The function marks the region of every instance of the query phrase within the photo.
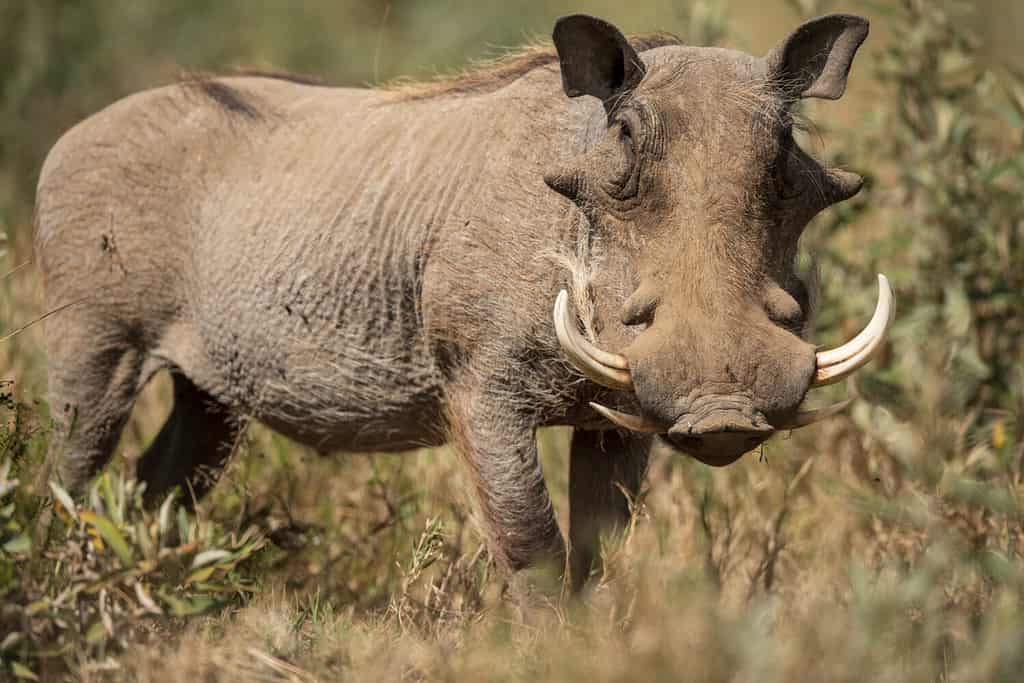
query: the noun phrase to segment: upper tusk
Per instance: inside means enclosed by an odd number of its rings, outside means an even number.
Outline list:
[[[884,324],[886,320],[891,320],[894,309],[892,305],[893,295],[887,279],[884,275],[878,274],[880,292],[875,312],[870,322],[860,333],[847,343],[835,349],[820,352],[816,354],[818,367],[826,367],[845,360],[850,356],[866,347],[875,335],[876,330]]]
[[[812,386],[822,386],[838,382],[851,374],[867,363],[882,345],[886,338],[894,318],[895,309],[893,292],[888,279],[882,274],[878,274],[879,294],[875,312],[866,327],[851,341],[837,348],[816,353],[817,370]]]
[[[776,425],[771,425],[777,430],[788,430],[801,428],[831,417],[843,411],[855,400],[851,398],[821,409],[798,412],[791,418]]]
[[[556,326],[560,317],[565,325],[576,345],[588,355],[603,365],[623,370],[629,370],[628,360],[623,356],[605,351],[591,344],[583,335],[579,334],[573,321],[568,304],[568,295],[565,290],[561,290],[556,300]],[[561,316],[557,314],[560,309]]]
[[[597,412],[610,421],[619,426],[635,432],[646,433],[663,433],[665,430],[648,418],[638,416],[618,411],[594,402],[590,402],[590,406]]]
[[[633,385],[629,370],[628,360],[621,355],[609,353],[599,349],[583,337],[577,329],[575,321],[569,310],[568,293],[562,289],[556,298],[553,314],[555,330],[560,346],[574,366],[586,376],[598,383],[611,388],[625,390],[632,389]]]

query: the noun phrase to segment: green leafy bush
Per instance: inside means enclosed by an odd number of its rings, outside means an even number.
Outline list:
[[[141,484],[105,473],[91,487],[86,505],[77,505],[57,484],[50,484],[56,518],[39,547],[32,548],[28,523],[13,498],[19,482],[10,479],[11,459],[0,461],[0,592],[4,597],[0,651],[12,674],[28,678],[37,667],[44,671],[82,666],[87,660],[101,660],[145,636],[153,619],[194,616],[225,605],[244,601],[254,590],[250,567],[267,541],[255,526],[241,533],[229,532],[214,524],[197,518],[170,495],[155,512],[143,510]],[[51,519],[44,511],[43,520]]]

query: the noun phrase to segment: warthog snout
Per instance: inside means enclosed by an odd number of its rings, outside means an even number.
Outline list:
[[[822,409],[803,411],[796,409],[809,389],[835,383],[849,376],[868,363],[886,339],[894,317],[894,295],[886,277],[878,275],[879,292],[875,312],[865,328],[850,341],[837,348],[814,353],[812,373],[791,392],[796,398],[778,414],[746,403],[738,394],[722,398],[727,405],[719,405],[709,396],[680,402],[686,407],[677,416],[634,414],[622,412],[597,403],[590,404],[594,410],[616,425],[635,432],[661,434],[675,447],[710,465],[720,466],[729,464],[759,445],[777,431],[804,427],[837,414],[849,405],[849,399]],[[587,377],[609,388],[631,392],[638,403],[644,405],[643,386],[652,387],[649,382],[641,383],[639,390],[629,361],[625,356],[600,349],[582,335],[570,310],[567,293],[563,290],[556,299],[554,313],[555,329],[561,347],[570,362]],[[768,384],[774,386],[790,383],[797,378],[777,376],[769,378]],[[659,358],[665,368],[688,363],[688,358],[671,359]],[[659,394],[672,393],[672,387],[655,387]],[[672,377],[672,373],[663,370],[657,373],[660,377]]]
[[[685,417],[668,430],[667,439],[676,448],[691,455],[706,464],[713,466],[724,466],[730,464],[743,455],[761,444],[774,433],[774,429],[762,419],[753,419],[735,412],[717,412],[692,425]]]

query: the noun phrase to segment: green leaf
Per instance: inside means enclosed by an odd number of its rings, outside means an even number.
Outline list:
[[[232,557],[232,553],[222,549],[210,549],[202,552],[195,556],[192,563],[191,568],[194,569]]]
[[[86,634],[86,642],[92,645],[97,645],[106,641],[108,636],[106,629],[101,621],[97,621],[91,625]]]
[[[57,500],[71,518],[76,521],[79,519],[76,511],[76,507],[71,497],[66,490],[56,483],[51,481],[49,484],[51,491]]]
[[[39,681],[39,678],[35,673],[23,665],[17,662],[11,662],[11,669],[16,678],[27,680]]]
[[[192,540],[192,528],[189,521],[187,512],[184,507],[179,507],[177,511],[177,523],[180,543],[185,544]]]
[[[31,617],[50,608],[50,603],[48,599],[44,598],[43,599],[37,600],[29,604],[24,611],[25,616]]]
[[[112,479],[109,472],[105,472],[100,480],[100,487],[104,502],[105,512],[115,524],[121,524],[123,521],[119,512],[118,502],[112,484]]]
[[[164,542],[171,527],[171,515],[174,502],[177,496],[177,488],[166,497],[159,510],[158,520],[159,536],[159,541]]]
[[[994,106],[995,110],[1002,116],[1007,123],[1016,128],[1024,129],[1024,117],[1013,107],[1005,104]]]
[[[187,585],[198,582],[204,582],[218,569],[218,565],[209,565],[209,566],[201,568],[191,573],[186,579],[184,583]]]
[[[150,527],[143,521],[138,521],[134,526],[136,542],[145,558],[154,558],[157,556],[158,548],[157,544],[150,534]]]
[[[13,631],[6,636],[0,644],[0,653],[9,651],[19,644],[24,638],[23,634],[17,631]]]
[[[980,178],[986,183],[991,183],[997,179],[1005,173],[1016,170],[1019,175],[1022,168],[1020,161],[1015,159],[1008,159],[992,165]]]
[[[22,555],[28,553],[31,548],[31,541],[28,535],[24,534],[21,534],[6,542],[3,546],[3,550],[7,553],[13,555]]]
[[[8,460],[3,469],[0,469],[0,498],[6,495],[11,491],[15,490],[20,482],[16,479],[10,480],[7,477],[10,464]]]
[[[111,521],[105,517],[90,511],[82,511],[79,516],[87,523],[93,526],[117,555],[124,566],[130,566],[134,561],[131,549],[121,533]]]
[[[179,599],[161,590],[158,595],[167,605],[172,616],[189,616],[199,614],[206,611],[219,604],[219,601],[207,596],[201,596],[188,600]]]

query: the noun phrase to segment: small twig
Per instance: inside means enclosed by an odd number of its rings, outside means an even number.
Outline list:
[[[32,264],[32,259],[28,259],[15,267],[4,275],[0,279],[6,279],[26,266]]]
[[[302,683],[319,680],[314,675],[287,662],[255,648],[251,647],[247,649],[250,656],[259,661],[269,668],[278,673],[285,676],[291,681],[295,681]]]
[[[30,327],[72,306],[86,301],[88,297],[83,298],[64,304],[46,313],[18,328],[0,339],[0,343],[5,342]]]

